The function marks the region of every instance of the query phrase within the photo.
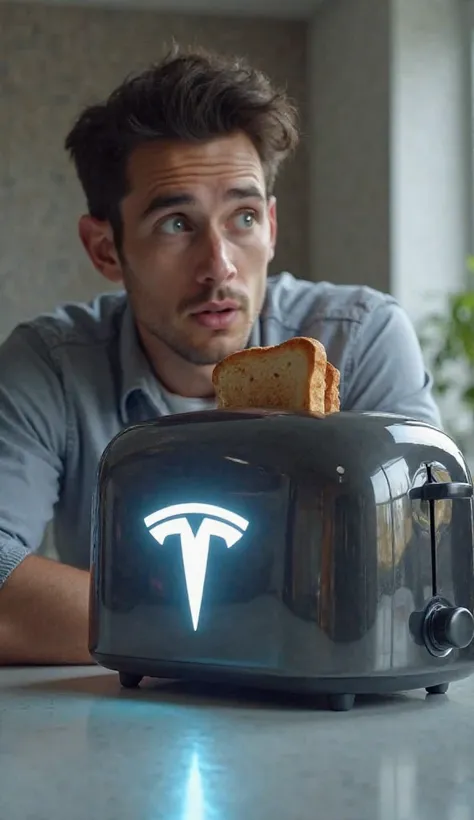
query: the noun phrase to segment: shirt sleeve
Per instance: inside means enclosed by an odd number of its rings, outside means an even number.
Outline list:
[[[42,541],[47,523],[53,518],[55,504],[58,499],[63,468],[67,429],[66,409],[61,380],[48,351],[40,336],[30,327],[22,326],[15,329],[0,348],[0,588],[9,575],[30,552],[37,550]]]
[[[432,393],[432,379],[425,366],[421,348],[413,326],[404,310],[394,301],[387,301],[368,314],[359,328],[357,337],[347,369],[341,397],[341,409],[356,412],[388,412],[427,422],[441,429],[442,424],[439,411]]]

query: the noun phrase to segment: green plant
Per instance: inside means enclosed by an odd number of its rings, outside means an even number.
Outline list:
[[[468,258],[468,277],[465,288],[447,295],[444,310],[436,310],[425,317],[419,332],[420,342],[433,378],[434,395],[447,410],[446,430],[463,446],[467,440],[474,438],[474,255]],[[449,419],[449,409],[453,417]]]

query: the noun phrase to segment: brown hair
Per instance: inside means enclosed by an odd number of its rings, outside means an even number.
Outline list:
[[[280,163],[297,145],[296,109],[284,92],[273,87],[267,77],[241,59],[232,59],[199,50],[182,52],[175,47],[165,59],[139,74],[130,76],[102,103],[86,108],[77,120],[65,141],[65,147],[73,161],[86,197],[89,213],[95,218],[109,221],[114,229],[115,240],[120,248],[122,229],[120,202],[128,192],[126,170],[128,158],[135,148],[144,142],[160,140],[204,141],[240,131],[246,133],[258,151],[264,170],[268,194],[272,192]]]

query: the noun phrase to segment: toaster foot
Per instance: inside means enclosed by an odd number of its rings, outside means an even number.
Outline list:
[[[334,711],[347,711],[353,708],[355,697],[353,694],[332,694],[328,696],[328,701],[330,709]]]
[[[449,684],[447,683],[443,683],[436,685],[427,687],[426,690],[428,694],[434,694],[432,695],[441,694],[445,694],[449,688]]]
[[[125,688],[137,688],[142,680],[142,676],[137,675],[129,673],[119,672],[119,678],[121,686]]]

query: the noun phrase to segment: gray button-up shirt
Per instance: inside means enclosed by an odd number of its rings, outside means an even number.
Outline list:
[[[0,348],[0,585],[29,552],[39,549],[46,526],[53,518],[56,546],[60,560],[83,569],[89,566],[91,500],[99,459],[108,442],[125,426],[179,410],[206,408],[210,403],[169,396],[156,379],[140,349],[126,293],[104,293],[89,304],[71,304],[18,326]],[[415,332],[404,312],[392,297],[365,287],[343,286],[303,281],[285,273],[268,280],[266,301],[249,343],[253,345],[273,345],[299,335],[314,337],[325,345],[329,360],[341,370],[341,410],[372,411],[399,413],[441,426]]]

